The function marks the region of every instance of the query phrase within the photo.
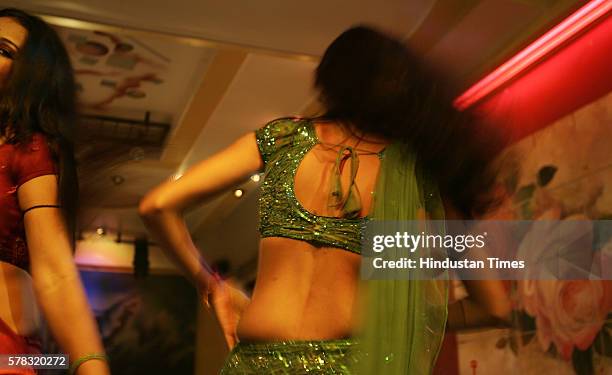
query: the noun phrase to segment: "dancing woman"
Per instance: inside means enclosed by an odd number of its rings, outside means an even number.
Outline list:
[[[367,27],[355,27],[341,34],[327,49],[317,69],[315,81],[325,113],[321,118],[280,118],[243,137],[224,150],[194,166],[178,180],[166,182],[147,194],[139,209],[151,232],[211,302],[232,351],[222,372],[227,374],[292,373],[343,373],[364,372],[427,374],[431,373],[447,321],[446,283],[430,281],[368,283],[368,294],[359,293],[361,228],[368,219],[399,220],[471,216],[489,205],[493,180],[486,167],[493,155],[490,145],[480,139],[469,117],[456,112],[437,75],[429,71],[404,45],[391,37]],[[183,211],[261,171],[265,172],[260,203],[260,248],[258,273],[251,302],[216,277],[199,256],[182,218]],[[506,317],[510,305],[502,298],[504,286],[493,281],[468,285],[476,301],[459,312],[475,310],[482,316]],[[465,317],[451,320],[465,322]]]
[[[75,83],[68,55],[55,31],[40,19],[15,9],[0,10],[0,296],[0,354],[39,354],[41,349],[37,336],[40,326],[39,306],[56,340],[64,352],[68,354],[74,371],[79,374],[109,374],[101,341],[72,257],[72,250],[77,184],[72,148],[72,135],[75,122]],[[0,374],[34,374],[32,369],[0,369]]]

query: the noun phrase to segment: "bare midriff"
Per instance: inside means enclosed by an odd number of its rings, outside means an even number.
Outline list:
[[[355,323],[358,301],[357,284],[358,286],[360,255],[343,250],[331,248],[318,248],[306,242],[283,238],[263,238],[261,243],[258,274],[250,305],[245,310],[239,323],[237,333],[241,341],[312,340],[321,340],[351,337]]]
[[[260,243],[259,262],[255,287],[250,304],[243,313],[237,329],[238,338],[243,341],[324,340],[352,337],[359,318],[360,294],[358,290],[361,256],[355,252],[333,247],[318,247],[309,242],[297,239],[281,237],[264,237]],[[330,180],[337,157],[340,145],[358,146],[359,166],[355,181],[358,186],[362,205],[360,217],[366,216],[370,211],[380,161],[378,154],[386,145],[385,141],[354,138],[333,123],[316,124],[316,137],[319,143],[310,150],[299,163],[293,182],[295,196],[301,207],[313,215],[337,217],[342,213],[329,206]],[[342,187],[350,186],[350,167],[345,167],[341,173]]]
[[[17,334],[21,336],[33,336],[37,334],[40,327],[40,316],[36,302],[32,284],[32,279],[26,271],[11,264],[4,262],[0,262],[0,319],[11,329]]]

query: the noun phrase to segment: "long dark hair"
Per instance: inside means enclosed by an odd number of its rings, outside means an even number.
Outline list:
[[[18,144],[27,144],[34,133],[41,133],[46,136],[59,168],[59,199],[70,234],[74,235],[78,190],[78,184],[73,151],[74,147],[73,143],[76,118],[76,87],[73,71],[67,51],[55,30],[39,18],[17,9],[11,8],[0,10],[0,17],[8,17],[16,21],[27,30],[27,39],[15,58],[10,75],[4,83],[0,97],[0,133],[8,138],[8,142]]]
[[[400,41],[386,34],[366,26],[356,26],[342,33],[327,49],[316,71],[315,86],[320,90],[320,99],[326,110],[324,117],[345,123],[358,132],[378,135],[401,143],[407,152],[416,153],[420,168],[437,182],[442,195],[467,218],[485,211],[495,202],[493,191],[495,176],[489,165],[502,145],[502,138],[468,111],[461,112],[453,108],[451,90],[445,77],[426,64]]]

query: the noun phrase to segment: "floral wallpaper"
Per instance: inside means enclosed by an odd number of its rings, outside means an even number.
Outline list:
[[[592,272],[603,275],[602,279],[584,280],[536,280],[513,282],[511,286],[513,302],[515,307],[513,329],[492,330],[459,335],[459,365],[461,374],[576,374],[580,375],[601,374],[612,374],[612,242],[612,220],[612,204],[612,97],[611,93],[512,145],[500,158],[502,171],[500,180],[509,196],[495,216],[499,219],[522,220],[599,220],[578,233],[568,233],[564,242],[570,246],[584,248],[585,259]],[[547,245],[543,244],[534,251],[547,252]]]

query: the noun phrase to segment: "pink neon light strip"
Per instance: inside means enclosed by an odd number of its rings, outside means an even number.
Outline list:
[[[612,8],[612,0],[593,0],[578,10],[502,65],[468,89],[453,102],[458,109],[464,109],[472,105],[541,59],[556,48],[600,18],[607,14]]]

